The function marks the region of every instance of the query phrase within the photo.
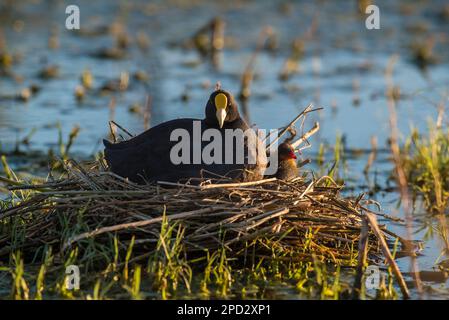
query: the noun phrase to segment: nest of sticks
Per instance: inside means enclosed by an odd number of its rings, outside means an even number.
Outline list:
[[[193,257],[206,251],[226,249],[228,257],[236,261],[245,257],[250,250],[257,258],[269,260],[273,258],[294,262],[318,260],[344,266],[358,267],[359,281],[365,264],[387,261],[398,279],[403,293],[408,294],[404,280],[390,252],[393,243],[398,239],[403,248],[407,242],[377,223],[376,216],[390,217],[370,210],[366,204],[370,202],[362,197],[352,198],[341,195],[342,187],[326,176],[316,179],[304,175],[288,182],[273,178],[250,182],[205,181],[199,184],[160,182],[154,185],[137,185],[108,171],[100,160],[90,164],[79,165],[73,160],[63,161],[64,174],[59,179],[40,184],[19,184],[10,188],[14,195],[8,205],[0,209],[0,222],[4,231],[0,234],[0,260],[7,258],[12,250],[20,250],[31,255],[44,246],[54,246],[54,252],[64,252],[75,246],[79,248],[89,244],[110,245],[112,237],[119,237],[121,241],[133,239],[135,252],[150,253],[160,240],[162,230],[168,225],[176,225],[185,254]],[[305,134],[294,144],[296,148],[320,128],[317,123],[314,128]],[[280,133],[286,133],[296,121],[312,110],[310,105]],[[14,234],[19,229],[22,238],[19,242]]]
[[[199,185],[167,183],[161,182],[157,185],[137,185],[109,172],[100,170],[97,163],[91,167],[82,167],[73,161],[67,161],[64,167],[67,175],[57,181],[36,185],[24,185],[12,187],[15,193],[19,190],[34,190],[33,195],[0,211],[0,219],[3,223],[14,217],[20,219],[25,236],[21,245],[16,243],[14,248],[26,251],[35,251],[45,244],[52,244],[63,250],[92,239],[99,243],[108,241],[108,235],[118,235],[121,239],[135,236],[135,247],[142,246],[142,251],[149,250],[158,242],[163,221],[179,224],[183,231],[182,239],[186,252],[191,253],[224,247],[237,256],[251,245],[256,246],[258,255],[270,257],[274,248],[265,246],[265,240],[275,243],[288,259],[309,259],[314,255],[320,259],[342,265],[353,265],[363,225],[363,210],[369,210],[362,205],[363,201],[340,196],[341,188],[328,176],[314,181],[301,178],[286,182],[272,178],[253,182],[233,183],[215,183],[211,181]],[[379,239],[373,234],[369,234],[367,243],[369,259],[381,258]],[[12,235],[4,234],[0,239],[0,256],[7,254]],[[72,234],[65,234],[64,230],[79,230],[73,226],[80,223],[81,216],[84,229]],[[384,228],[380,234],[387,239],[395,236]]]

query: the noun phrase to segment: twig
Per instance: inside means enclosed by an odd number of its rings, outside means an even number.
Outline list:
[[[409,291],[405,281],[389,249],[381,230],[380,229],[377,222],[376,216],[370,213],[366,212],[365,214],[368,222],[371,228],[371,229],[378,239],[382,250],[385,257],[392,270],[395,275],[403,295],[404,299],[409,299],[410,297]]]
[[[317,122],[315,122],[314,126],[299,139],[290,145],[296,150],[304,141],[305,141],[317,132],[320,128],[319,123]]]
[[[124,133],[128,134],[131,138],[135,136],[132,134],[127,130],[121,126],[113,120],[110,120],[109,122],[110,128],[112,123],[114,125],[123,131]],[[111,132],[112,134],[112,131]]]
[[[353,295],[353,299],[360,299],[361,295],[362,284],[362,280],[366,264],[367,255],[368,251],[368,236],[369,228],[368,223],[366,217],[362,217],[362,225],[359,242],[358,251],[358,263],[356,271],[356,276],[354,282]]]
[[[165,185],[190,188],[201,190],[219,188],[230,188],[247,186],[251,186],[264,184],[270,182],[276,181],[278,179],[274,178],[268,178],[270,179],[266,179],[260,180],[247,182],[235,183],[212,184],[210,184],[202,186],[190,185],[186,184],[169,182],[163,181],[158,181],[157,183],[161,185]]]
[[[310,112],[316,111],[321,109],[323,108],[312,109],[313,105],[310,103],[307,107],[296,116],[284,129],[282,129],[278,136],[268,145],[266,149],[269,150],[270,146],[273,144],[283,136],[290,128],[294,126],[295,123],[305,115]],[[270,131],[270,134],[263,139],[263,143],[264,142],[270,137],[271,133]]]
[[[164,219],[164,214],[163,216],[146,220],[129,223],[125,223],[107,227],[100,228],[90,232],[86,232],[79,235],[71,238],[63,245],[62,249],[63,251],[74,243],[84,239],[97,236],[101,234],[109,232],[114,232],[123,229],[137,228],[160,222]],[[190,216],[211,212],[215,209],[214,208],[207,208],[195,210],[188,212],[170,215],[165,217],[169,220],[173,220],[182,218],[186,218]]]

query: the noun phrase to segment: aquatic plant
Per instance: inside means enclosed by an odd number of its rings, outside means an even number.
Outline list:
[[[404,159],[404,166],[412,189],[423,198],[427,208],[432,212],[440,212],[447,209],[449,201],[449,130],[433,123],[429,121],[428,133],[424,135],[419,133],[417,129],[414,129],[410,137],[407,141],[402,151]]]

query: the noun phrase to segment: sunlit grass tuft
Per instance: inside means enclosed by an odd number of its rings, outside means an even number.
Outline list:
[[[421,195],[428,210],[432,212],[444,212],[448,206],[449,202],[449,131],[447,128],[437,127],[434,123],[429,123],[429,128],[428,133],[424,135],[419,133],[417,129],[415,129],[405,145],[403,150],[404,162],[404,167],[411,186],[416,193]]]

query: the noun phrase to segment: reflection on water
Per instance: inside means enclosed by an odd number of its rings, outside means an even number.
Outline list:
[[[78,157],[88,157],[102,149],[101,139],[108,136],[108,120],[112,118],[133,133],[140,133],[144,127],[143,112],[147,95],[151,97],[151,125],[179,117],[202,117],[207,97],[217,81],[221,81],[222,87],[237,94],[240,90],[240,78],[257,45],[257,40],[264,27],[271,26],[274,32],[273,46],[260,51],[255,61],[251,96],[247,103],[247,113],[251,123],[263,128],[277,128],[283,126],[310,102],[325,109],[311,116],[310,127],[315,119],[321,122],[321,131],[311,140],[315,154],[321,141],[332,145],[337,133],[344,135],[347,147],[355,149],[369,149],[372,136],[377,136],[380,149],[388,148],[389,116],[385,95],[384,69],[392,54],[400,55],[393,77],[401,98],[398,104],[399,128],[405,136],[412,126],[425,130],[427,118],[436,118],[438,104],[447,96],[449,85],[448,21],[442,14],[445,1],[420,2],[413,4],[406,1],[380,3],[381,30],[364,29],[364,16],[357,12],[355,1],[322,1],[302,3],[259,1],[228,1],[222,4],[198,1],[193,4],[188,1],[149,2],[143,1],[80,1],[81,31],[69,31],[64,28],[66,1],[5,1],[0,4],[0,27],[3,48],[17,60],[0,78],[0,141],[2,150],[10,151],[35,128],[28,146],[20,145],[21,149],[44,150],[57,145],[56,123],[61,123],[64,137],[77,124],[82,129],[72,151]],[[216,15],[225,21],[225,46],[217,69],[196,51],[185,47],[186,41]],[[367,181],[363,173],[369,154],[347,160],[348,185],[357,187],[353,192],[367,191],[377,184],[385,188],[391,166],[388,153],[380,154],[370,170]],[[442,247],[437,237],[426,237],[427,228],[415,233],[415,239],[424,241],[424,249],[419,259],[420,269],[432,271]],[[304,44],[304,54],[299,63],[299,71],[283,82],[278,78],[296,38]],[[412,45],[426,43],[431,38],[437,63],[423,70],[416,65]],[[82,101],[77,100],[75,93],[82,71],[89,69],[94,77],[93,87]],[[381,192],[372,196],[391,214],[402,214],[397,208],[398,193]],[[129,73],[129,86],[125,91],[107,92],[99,89],[113,79],[118,79],[123,72]],[[38,75],[44,67],[59,66],[57,78],[41,79]],[[23,89],[39,86],[38,92],[25,101],[18,99]],[[391,230],[405,236],[404,226],[389,223]],[[429,282],[434,290],[430,294],[445,296],[449,293]],[[398,260],[404,272],[408,270],[408,258]],[[114,48],[118,44],[123,49],[116,55],[104,50]],[[12,158],[13,165],[20,166],[28,159]],[[148,74],[149,80],[134,77],[135,73]],[[430,227],[437,222],[421,218]],[[114,96],[115,102],[113,110],[109,107]]]

